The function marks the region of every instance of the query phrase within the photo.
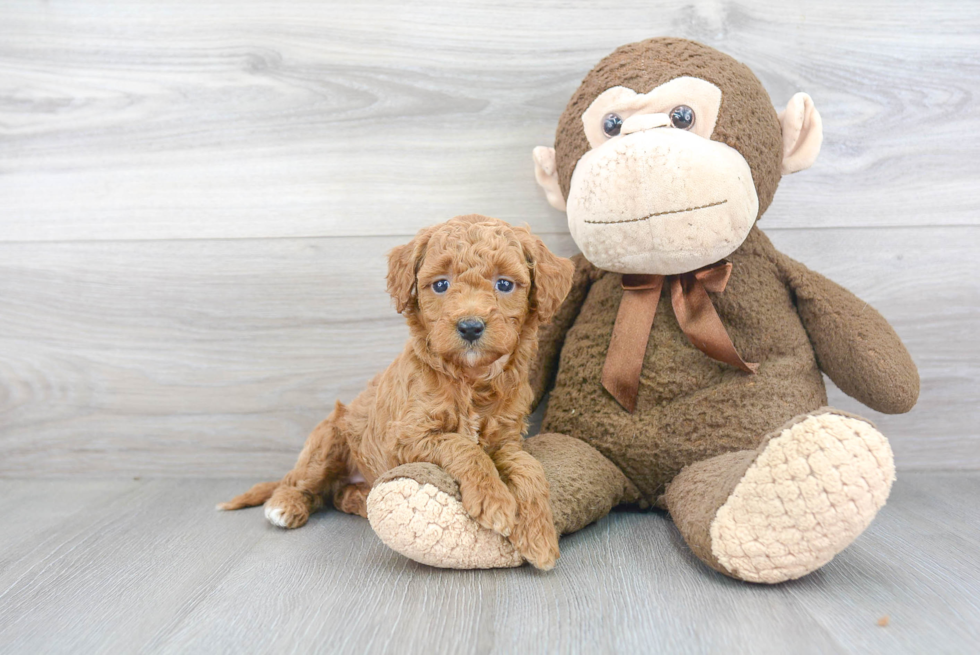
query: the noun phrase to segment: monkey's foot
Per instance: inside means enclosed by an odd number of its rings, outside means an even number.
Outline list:
[[[751,582],[772,583],[798,578],[820,568],[851,543],[868,526],[889,495],[894,476],[893,454],[885,437],[866,420],[832,410],[825,409],[797,419],[768,437],[758,450],[727,454],[690,466],[675,478],[667,492],[667,504],[682,534],[695,553],[710,566],[733,577]]]
[[[373,529],[387,546],[407,557],[421,563],[440,568],[471,569],[506,568],[520,566],[525,561],[508,539],[493,531],[479,525],[464,509],[456,482],[440,468],[431,464],[418,463],[400,466],[386,473],[377,480],[367,500],[367,515]]]

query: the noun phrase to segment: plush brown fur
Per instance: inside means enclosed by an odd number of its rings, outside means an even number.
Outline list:
[[[528,440],[526,447],[542,462],[551,486],[553,511],[561,531],[572,531],[598,519],[619,503],[653,504],[668,509],[694,553],[729,576],[773,582],[808,573],[807,562],[785,573],[770,570],[765,577],[724,568],[714,554],[711,523],[773,434],[795,416],[797,421],[830,413],[822,373],[826,373],[842,390],[879,412],[908,412],[916,402],[920,386],[916,366],[893,329],[879,313],[842,287],[777,251],[758,227],[753,227],[744,242],[727,257],[734,266],[726,289],[710,298],[733,344],[745,360],[759,363],[758,374],[750,375],[707,356],[681,331],[665,284],[643,358],[635,413],[628,412],[602,387],[602,372],[623,294],[622,275],[600,269],[577,255],[573,287],[551,323],[541,329],[538,356],[530,372],[536,404],[553,384],[543,426],[546,433]],[[665,37],[623,46],[596,65],[574,94],[560,120],[555,145],[560,189],[567,199],[572,171],[589,146],[583,130],[581,115],[600,93],[615,86],[626,86],[642,94],[678,76],[689,75],[710,81],[722,91],[721,108],[712,138],[738,150],[750,166],[759,201],[759,217],[769,205],[780,179],[782,128],[764,88],[747,67],[704,45]],[[875,448],[876,494],[887,496],[893,469],[887,443],[876,431],[867,449]],[[798,550],[846,547],[855,531],[842,530],[821,537],[826,543],[796,543]],[[790,498],[800,485],[822,484],[803,472],[800,480],[783,485]],[[862,509],[861,521],[870,521],[884,497]],[[864,451],[842,467],[872,462]],[[868,423],[856,418],[846,429],[863,431]],[[842,443],[836,434],[825,434],[827,444]],[[570,437],[583,441],[581,449],[567,446]],[[822,565],[826,558],[811,558],[812,567]]]
[[[538,361],[531,371],[538,399],[558,373],[543,427],[583,438],[620,466],[648,500],[655,502],[669,481],[687,464],[743,448],[754,448],[762,437],[792,416],[817,409],[827,403],[821,369],[844,390],[880,412],[908,412],[918,396],[918,376],[914,364],[892,328],[876,311],[836,284],[776,251],[760,229],[754,228],[742,246],[729,257],[734,269],[726,291],[711,298],[737,350],[749,361],[763,363],[758,376],[750,376],[705,356],[692,345],[678,326],[667,294],[661,300],[648,344],[635,415],[625,412],[601,386],[600,376],[622,292],[620,275],[602,271],[578,255],[574,286],[555,320],[542,331]],[[712,138],[739,150],[751,167],[760,202],[760,216],[769,205],[778,185],[782,155],[780,126],[768,94],[748,67],[709,47],[685,39],[659,38],[626,45],[606,57],[587,75],[560,118],[555,144],[561,187],[566,195],[574,166],[588,148],[580,115],[601,92],[619,84],[643,93],[677,76],[690,75],[712,82],[722,90],[722,106]]]
[[[620,275],[600,270],[578,255],[573,288],[553,322],[542,331],[538,359],[531,373],[537,401],[554,381],[543,429],[577,437],[595,448],[635,484],[642,500],[669,508],[695,552],[711,565],[706,529],[713,514],[766,437],[793,416],[818,414],[827,401],[822,371],[844,391],[879,412],[898,413],[911,410],[920,390],[916,367],[893,329],[879,313],[843,288],[777,251],[756,226],[742,245],[728,258],[734,266],[726,291],[711,299],[738,352],[747,360],[762,364],[754,377],[709,358],[693,346],[678,326],[668,294],[661,299],[644,358],[636,413],[626,413],[601,385],[601,374],[623,290]],[[780,178],[781,128],[765,90],[747,67],[712,49],[690,41],[663,38],[623,46],[599,63],[576,91],[560,121],[556,139],[556,155],[562,192],[567,195],[571,173],[588,147],[580,119],[585,108],[605,89],[621,84],[642,93],[679,75],[693,75],[717,84],[724,96],[713,138],[739,151],[750,165],[760,202],[759,217],[770,204]],[[553,493],[564,485],[556,476],[603,485],[613,479],[591,457],[550,475],[556,516],[576,510],[578,501]],[[712,472],[709,476],[677,477],[686,466]],[[666,500],[663,494],[673,481],[672,493]],[[599,518],[606,510],[601,507],[592,517]],[[684,489],[697,477],[698,485]]]
[[[759,201],[759,217],[763,214],[771,203],[781,175],[782,146],[781,135],[777,114],[765,89],[748,67],[726,55],[699,43],[679,38],[656,38],[622,46],[598,63],[587,75],[570,100],[558,123],[555,146],[559,182],[564,198],[568,198],[571,177],[578,161],[589,149],[581,118],[586,109],[603,92],[613,86],[622,86],[644,94],[660,85],[680,76],[692,76],[711,82],[722,90],[722,102],[717,122],[711,138],[735,149],[743,156],[751,167]]]
[[[635,414],[626,413],[601,385],[601,373],[622,293],[621,275],[598,270],[577,255],[576,286],[554,321],[541,332],[539,362],[533,369],[539,398],[549,381],[548,371],[558,371],[542,429],[580,437],[616,464],[650,501],[655,503],[673,477],[686,465],[728,452],[754,448],[764,436],[791,418],[820,408],[828,403],[821,369],[842,388],[876,410],[894,413],[910,410],[918,395],[918,378],[914,364],[894,331],[879,313],[841,287],[778,252],[760,230],[754,227],[745,243],[730,257],[734,267],[725,293],[712,294],[713,303],[736,348],[747,360],[762,363],[754,377],[711,359],[694,347],[678,326],[667,293],[662,296],[647,347]],[[815,303],[822,303],[826,312],[807,312]]]
[[[553,523],[547,482],[541,465],[521,448],[532,396],[527,371],[536,350],[539,323],[549,321],[570,288],[573,266],[569,260],[555,256],[530,232],[487,217],[470,214],[421,231],[411,243],[394,249],[389,256],[388,289],[412,333],[403,353],[346,407],[338,402],[335,409],[310,435],[294,469],[278,483],[263,483],[220,507],[231,510],[267,502],[267,515],[279,525],[292,528],[303,525],[328,494],[342,511],[365,515],[365,499],[375,478],[398,465],[415,462],[435,462],[459,482],[464,508],[480,524],[509,537],[524,557],[540,568],[551,568],[558,556],[557,537]],[[471,346],[457,334],[456,322],[467,317],[481,318],[486,326],[483,336]],[[517,284],[509,294],[495,292],[494,279],[504,275]],[[439,295],[432,288],[433,281],[445,277],[451,280],[450,290]]]

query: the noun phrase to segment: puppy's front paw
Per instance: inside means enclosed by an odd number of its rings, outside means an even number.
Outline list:
[[[517,513],[517,503],[515,498],[499,479],[482,484],[460,483],[460,492],[462,496],[462,504],[471,517],[484,527],[492,530],[506,537],[511,534],[516,523]]]
[[[560,555],[558,543],[558,536],[550,510],[550,508],[531,507],[521,507],[521,515],[510,538],[512,542],[524,558],[537,568],[543,570],[551,570],[555,565]]]
[[[280,487],[266,503],[264,510],[266,519],[272,524],[278,527],[290,529],[301,527],[307,523],[313,505],[307,495],[295,488]]]

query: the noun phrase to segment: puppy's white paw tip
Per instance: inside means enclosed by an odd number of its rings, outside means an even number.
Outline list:
[[[285,519],[285,513],[281,508],[277,508],[266,506],[265,509],[265,517],[270,523],[278,527],[283,528],[287,527]]]

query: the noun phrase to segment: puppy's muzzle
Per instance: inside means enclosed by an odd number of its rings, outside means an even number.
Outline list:
[[[464,318],[457,322],[456,326],[457,332],[462,339],[472,344],[481,338],[485,330],[485,324],[483,320],[475,318]]]

